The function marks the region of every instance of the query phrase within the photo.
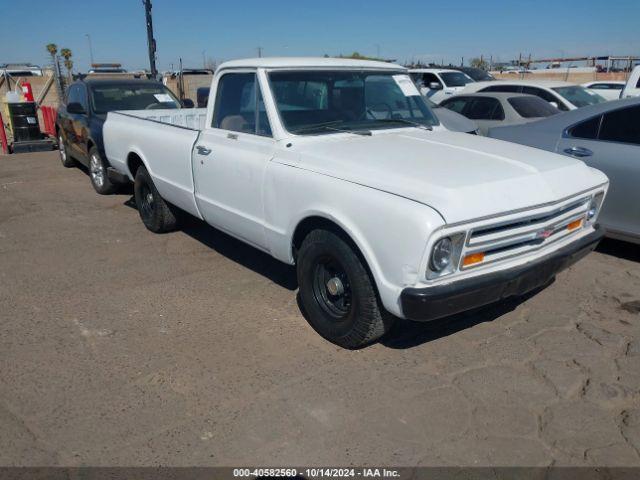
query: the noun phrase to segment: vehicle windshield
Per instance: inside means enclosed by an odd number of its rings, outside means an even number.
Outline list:
[[[474,81],[473,79],[464,73],[460,72],[443,72],[439,74],[442,79],[447,87],[459,87],[464,86],[469,83],[473,83]]]
[[[180,104],[178,100],[166,87],[159,85],[96,85],[91,87],[91,99],[93,111],[98,114],[104,114],[111,111],[124,110],[161,109],[173,109],[180,108]]]
[[[524,96],[522,97],[512,97],[508,99],[509,103],[520,116],[524,118],[535,118],[553,116],[561,111],[548,102],[538,97],[530,96]]]
[[[408,75],[399,72],[335,71],[326,71],[291,71],[270,73],[269,78],[279,114],[284,126],[289,132],[302,135],[333,133],[337,130],[357,131],[406,127],[410,125],[429,128],[439,123]]]
[[[462,71],[470,77],[476,82],[485,81],[492,81],[496,79],[485,70],[478,68],[472,68],[470,67],[463,70]]]
[[[555,91],[568,101],[577,107],[582,107],[590,105],[602,103],[606,101],[603,97],[580,86],[569,86],[565,87],[552,88]]]

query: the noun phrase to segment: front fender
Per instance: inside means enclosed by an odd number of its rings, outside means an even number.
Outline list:
[[[293,265],[293,239],[297,226],[308,217],[321,217],[332,222],[345,231],[360,250],[372,274],[385,308],[397,315],[403,315],[398,301],[402,288],[416,284],[424,275],[419,271],[430,233],[444,225],[442,217],[432,208],[411,200],[364,186],[280,164],[273,164],[272,174],[268,176],[269,185],[265,189],[266,238],[273,256]]]

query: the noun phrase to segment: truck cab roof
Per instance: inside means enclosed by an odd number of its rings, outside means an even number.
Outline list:
[[[293,69],[300,68],[317,68],[338,69],[342,68],[351,69],[355,68],[360,69],[369,69],[399,71],[406,71],[406,68],[397,64],[377,61],[341,58],[309,57],[267,57],[265,58],[253,58],[236,60],[225,62],[219,66],[219,70],[241,68]]]

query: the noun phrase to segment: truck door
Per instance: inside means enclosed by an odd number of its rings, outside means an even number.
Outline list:
[[[193,163],[196,200],[200,211],[207,222],[260,248],[266,248],[264,226],[263,183],[266,166],[273,155],[275,145],[255,72],[230,72],[222,76],[219,80],[215,99],[210,99],[214,104],[212,124],[204,128],[193,150]]]

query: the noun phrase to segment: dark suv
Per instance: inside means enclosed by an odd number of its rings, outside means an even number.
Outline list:
[[[73,167],[76,160],[88,167],[90,180],[95,190],[101,194],[113,193],[118,184],[127,180],[110,168],[106,159],[103,142],[103,124],[109,111],[180,108],[181,104],[174,94],[163,85],[155,81],[126,79],[110,80],[87,79],[74,82],[68,89],[65,104],[59,108],[56,123],[56,130],[62,164],[66,167]]]

